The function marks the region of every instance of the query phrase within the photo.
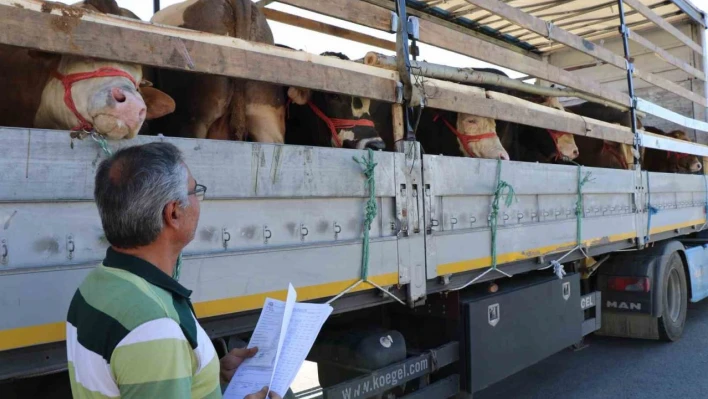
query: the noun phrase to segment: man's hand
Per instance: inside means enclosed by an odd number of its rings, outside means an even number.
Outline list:
[[[220,360],[220,376],[222,384],[228,384],[231,380],[237,368],[242,364],[245,359],[253,357],[258,352],[258,347],[247,349],[245,348],[241,349],[237,348],[233,349]]]
[[[266,399],[266,395],[268,392],[268,387],[266,386],[261,389],[261,391],[251,394],[245,397],[244,399]],[[282,399],[278,394],[272,391],[271,391],[269,395],[267,397],[270,399]]]

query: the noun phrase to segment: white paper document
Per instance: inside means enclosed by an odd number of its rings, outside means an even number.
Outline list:
[[[333,309],[329,304],[318,304],[296,303],[296,292],[290,284],[285,302],[267,298],[254,332],[247,348],[258,347],[258,352],[253,358],[245,360],[237,370],[224,394],[224,399],[240,399],[267,386],[282,397],[291,385],[312,347],[319,332]]]

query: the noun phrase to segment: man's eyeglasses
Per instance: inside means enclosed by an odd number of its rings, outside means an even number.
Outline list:
[[[201,201],[205,198],[205,194],[207,190],[206,186],[200,184],[196,184],[194,190],[190,191],[188,191],[187,195],[196,195],[197,199]]]

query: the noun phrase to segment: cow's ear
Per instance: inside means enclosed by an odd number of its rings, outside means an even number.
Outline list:
[[[147,111],[146,119],[148,120],[155,119],[174,112],[176,105],[174,100],[170,96],[163,92],[152,87],[141,87],[140,91],[146,105]]]
[[[311,99],[312,95],[312,90],[304,88],[290,87],[287,93],[289,98],[296,104],[301,105],[305,105]]]

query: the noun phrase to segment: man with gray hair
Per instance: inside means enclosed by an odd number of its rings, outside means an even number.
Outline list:
[[[222,398],[221,384],[226,384],[244,359],[254,355],[258,349],[235,349],[219,360],[211,341],[196,319],[190,299],[191,292],[178,282],[181,252],[194,237],[200,214],[200,200],[204,198],[206,187],[196,182],[177,148],[170,143],[152,143],[123,149],[99,165],[96,175],[94,195],[109,248],[101,265],[89,273],[74,295],[67,315],[66,334],[68,365],[72,391],[74,398]],[[246,399],[264,399],[268,391],[265,387],[261,392],[248,395]]]

